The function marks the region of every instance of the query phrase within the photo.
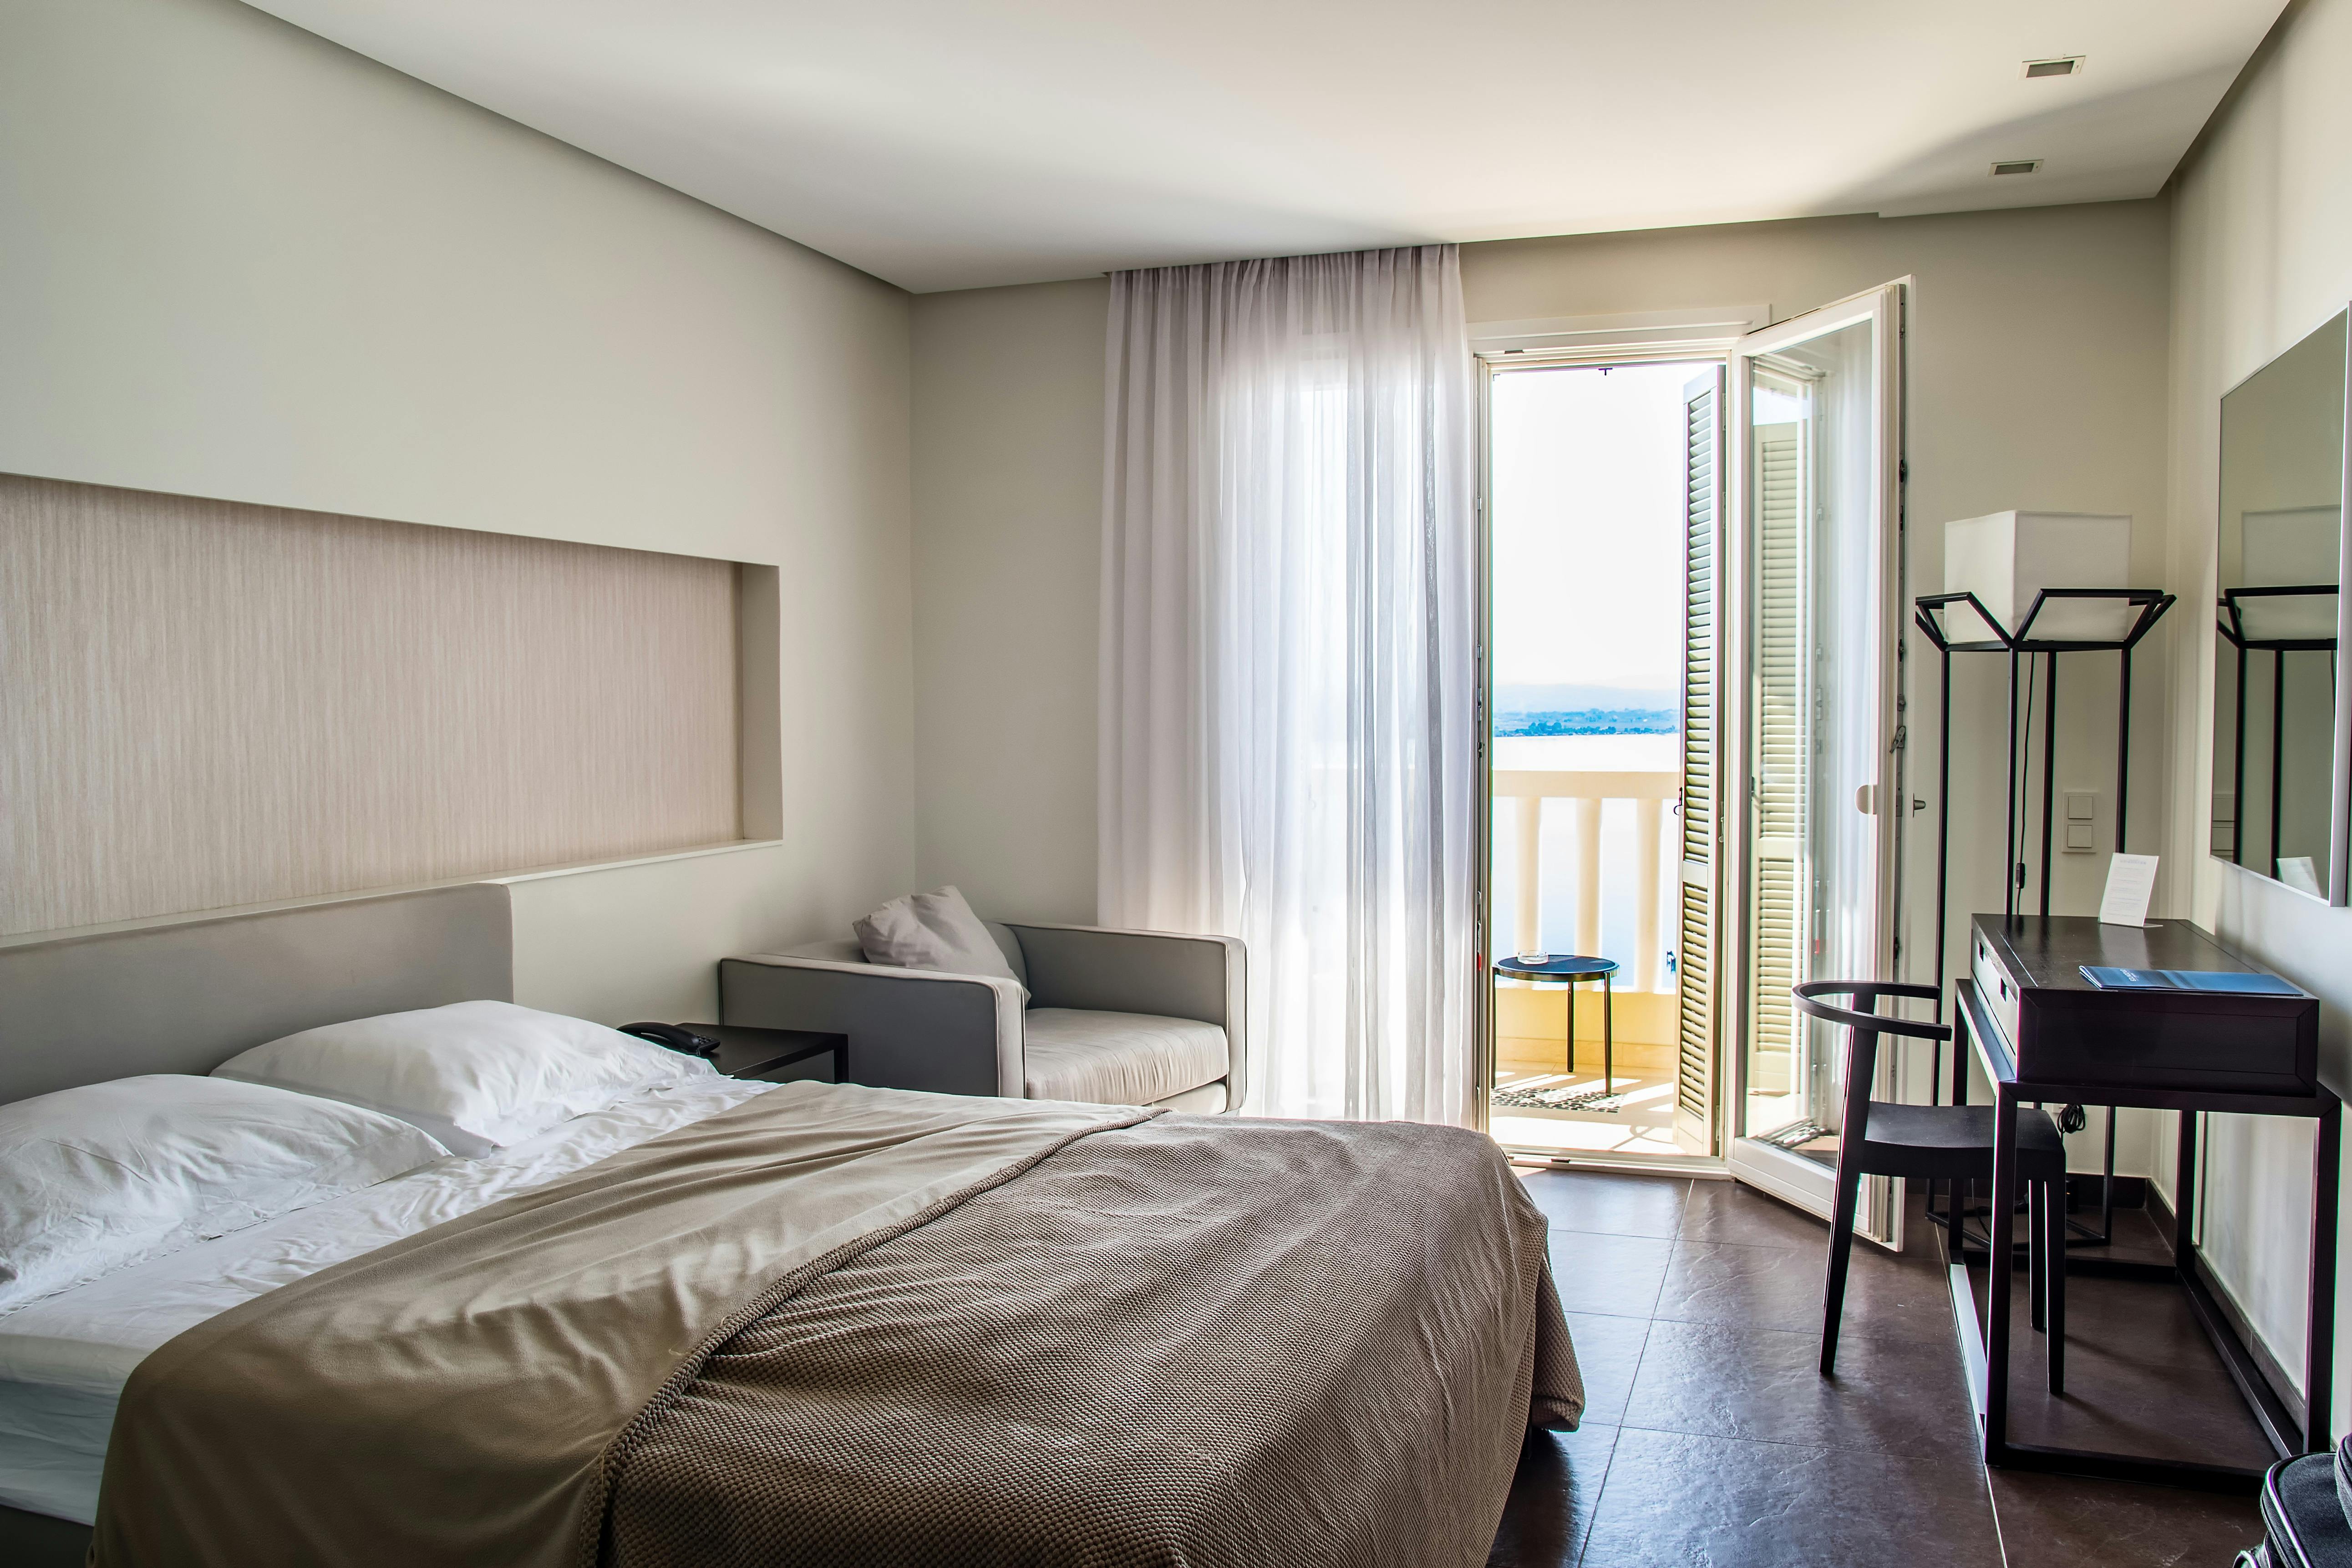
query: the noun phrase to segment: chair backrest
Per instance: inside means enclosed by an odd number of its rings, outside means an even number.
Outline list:
[[[1934,986],[1891,982],[1810,981],[1792,987],[1792,999],[1801,1012],[1846,1028],[1844,1068],[1844,1126],[1862,1126],[1875,1070],[1878,1038],[1882,1033],[1941,1041],[1952,1038],[1952,1027],[1946,1024],[1880,1016],[1876,1011],[1878,999],[1885,996],[1936,1000],[1941,993]],[[1837,1001],[1852,1001],[1853,1007],[1838,1005]]]

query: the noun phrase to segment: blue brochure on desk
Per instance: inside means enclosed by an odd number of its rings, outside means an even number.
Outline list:
[[[2085,980],[2100,989],[2126,990],[2181,991],[2212,994],[2273,995],[2301,995],[2298,988],[2274,975],[2243,972],[2165,970],[2084,965],[2079,968]]]

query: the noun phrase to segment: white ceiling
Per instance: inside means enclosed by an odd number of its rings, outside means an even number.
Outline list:
[[[1221,0],[1150,5],[1072,0],[256,0],[264,10],[917,292],[1069,278],[1120,268],[1442,240],[1470,240],[1860,212],[1895,215],[2145,196],[2157,191],[2284,4],[2282,0]],[[2024,59],[2085,55],[2079,78],[2024,80]],[[2036,157],[2042,173],[1994,179],[1992,160]]]

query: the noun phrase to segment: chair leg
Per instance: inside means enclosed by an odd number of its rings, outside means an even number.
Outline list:
[[[1819,1371],[1823,1377],[1832,1376],[1841,1324],[1843,1303],[1848,1271],[1861,1171],[1849,1169],[1842,1157],[1838,1173],[1830,1240],[1830,1251],[1824,1293],[1824,1315]]]
[[[2046,1350],[2048,1392],[2053,1395],[2063,1394],[2064,1313],[2066,1224],[2063,1177],[2051,1185],[2044,1199],[2045,1228],[2040,1243],[2050,1258],[2045,1267],[2047,1337]]]
[[[2031,1324],[2035,1332],[2047,1332],[2047,1323],[2045,1315],[2047,1250],[2044,1241],[2046,1231],[2046,1185],[2041,1182],[2029,1183],[2029,1287]],[[2004,1226],[2003,1245],[2013,1245],[2013,1217]]]

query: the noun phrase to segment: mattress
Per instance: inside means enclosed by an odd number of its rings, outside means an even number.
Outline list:
[[[94,1521],[100,1478],[117,1404],[131,1372],[155,1348],[205,1320],[274,1288],[586,1167],[614,1153],[745,1101],[774,1084],[713,1079],[649,1090],[484,1159],[445,1159],[404,1176],[128,1269],[0,1314],[0,1503],[87,1524]]]

